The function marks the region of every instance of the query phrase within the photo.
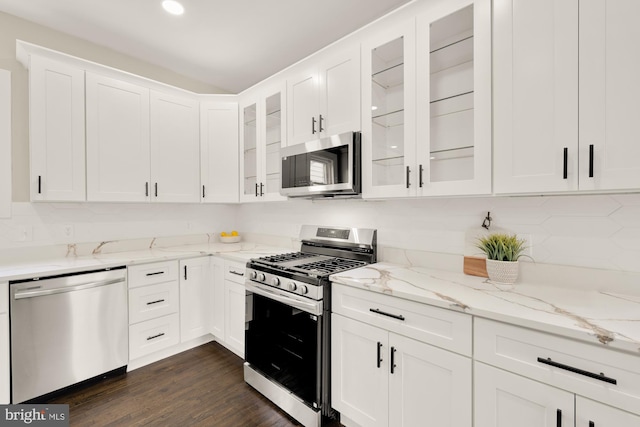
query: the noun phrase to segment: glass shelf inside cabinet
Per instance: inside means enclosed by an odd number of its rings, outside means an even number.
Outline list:
[[[405,178],[403,173],[405,160],[404,137],[404,41],[402,36],[372,50],[371,61],[372,76],[371,82],[372,160],[372,182],[373,186],[397,185],[402,184]]]
[[[280,174],[280,152],[282,137],[281,102],[281,93],[276,93],[266,98],[265,104],[266,126],[265,175],[266,187],[265,189],[267,193],[278,193],[281,185]]]
[[[255,194],[255,188],[257,181],[257,120],[257,104],[251,104],[243,109],[243,143],[244,187],[244,194],[249,195]]]
[[[430,182],[469,180],[474,178],[474,91],[473,4],[432,23],[430,27],[430,147]]]

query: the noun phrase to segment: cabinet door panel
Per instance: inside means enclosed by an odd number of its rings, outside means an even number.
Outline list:
[[[640,80],[640,52],[637,47],[640,40],[640,27],[636,19],[640,14],[640,2],[633,0],[587,0],[580,2],[580,189],[591,190],[623,189],[640,188],[640,146],[637,142],[640,135],[637,120],[640,115]],[[593,162],[592,174],[589,166]]]
[[[44,58],[32,56],[29,69],[30,87],[29,92],[30,98],[29,107],[31,174],[31,200],[66,201],[85,201],[85,81],[84,70]]]
[[[0,218],[9,218],[11,214],[12,191],[11,144],[11,74],[9,71],[0,69]]]
[[[640,426],[640,416],[634,415],[616,408],[611,407],[576,395],[576,427],[636,427]]]
[[[349,49],[326,64],[321,71],[321,87],[325,90],[321,90],[320,110],[323,117],[322,123],[324,135],[329,136],[351,131],[357,131],[361,130],[360,119],[360,60],[359,45],[355,48]]]
[[[390,334],[389,346],[390,351],[396,350],[393,357],[395,366],[389,378],[389,426],[422,426],[445,427],[471,426],[472,420],[471,359],[398,335]]]
[[[319,104],[318,97],[318,88],[319,84],[317,71],[313,69],[287,80],[288,114],[287,122],[288,134],[288,144],[292,145],[309,141],[319,137],[317,133],[319,128],[318,117]],[[314,117],[316,121],[315,126],[313,122]]]
[[[225,340],[227,347],[241,357],[244,357],[244,339],[245,329],[246,307],[246,291],[243,285],[226,280],[225,283]]]
[[[152,200],[160,202],[200,202],[200,147],[198,123],[199,119],[199,103],[195,99],[173,96],[153,91],[151,95],[150,113],[151,167],[151,180],[154,188]]]
[[[388,332],[384,330],[332,313],[331,352],[332,379],[331,377],[332,406],[347,417],[362,426],[380,427],[388,425],[388,385],[389,361]],[[378,345],[380,353],[381,361],[378,367]]]
[[[8,313],[0,313],[0,404],[8,404],[10,400],[10,369],[9,340],[9,322]],[[4,288],[7,288],[3,286],[0,286]]]
[[[92,201],[145,201],[149,200],[146,190],[149,184],[150,171],[149,142],[149,89],[90,73],[86,73],[86,114],[87,136],[87,200]]]
[[[493,64],[494,100],[494,189],[496,193],[548,192],[578,189],[578,108],[578,0],[495,0],[494,5],[494,60]],[[563,179],[565,147],[567,151],[567,178]]]
[[[211,327],[209,312],[211,308],[211,290],[210,257],[206,257],[184,260],[180,262],[180,321],[181,343],[204,335],[208,333]]]
[[[225,281],[224,277],[225,267],[225,263],[223,259],[214,256],[211,261],[212,263],[212,291],[211,328],[210,333],[220,342],[225,342]]]
[[[574,426],[574,395],[570,393],[481,363],[475,362],[474,394],[475,420],[474,425],[478,427],[558,427],[558,416],[560,416],[562,426]]]

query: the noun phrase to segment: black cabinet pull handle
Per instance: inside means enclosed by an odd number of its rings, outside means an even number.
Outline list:
[[[184,269],[184,279],[187,280],[187,267],[185,264]]]
[[[38,177],[38,191],[37,189],[38,194],[41,194],[42,192],[42,180],[40,174]]]
[[[592,143],[589,147],[589,177],[592,178],[594,177],[594,146]]]
[[[260,186],[260,196],[264,196],[263,187],[264,189],[264,185],[261,181]]]
[[[589,427],[595,427],[595,422],[591,421],[589,421]]]
[[[205,198],[206,197],[205,193],[206,195],[205,190],[205,185],[202,185],[202,198]]]
[[[424,169],[421,163],[419,166],[419,187],[422,188],[424,184],[423,179],[423,175]]]
[[[382,315],[393,318],[404,321],[405,319],[405,317],[401,315],[397,315],[384,312],[378,309],[374,309],[370,308],[369,311],[374,313]]]
[[[406,166],[406,188],[408,189],[410,186],[410,167],[408,166]]]
[[[238,272],[233,270],[229,270],[229,273],[232,274],[240,276],[244,276],[244,273]]]
[[[166,300],[163,299],[158,300],[145,303],[147,304],[145,305],[151,305],[163,302]]]
[[[147,338],[148,341],[157,338],[161,337],[165,335],[165,333],[159,333],[159,334],[151,336]]]
[[[587,371],[567,365],[553,361],[549,358],[544,358],[538,357],[537,360],[538,362],[575,373],[589,377],[598,380],[612,384],[617,385],[617,380],[612,378],[606,377],[603,373],[598,374]]]
[[[149,195],[149,182],[145,182],[145,197],[148,197]]]
[[[381,366],[382,359],[381,354],[382,344],[381,342],[377,342],[377,368],[380,368]]]
[[[153,276],[162,274],[166,273],[163,271],[157,271],[159,272],[147,273],[146,276]]]
[[[324,119],[321,113],[319,116],[319,128],[318,132],[322,132],[324,131],[323,124]]]
[[[259,196],[258,191],[258,184],[256,181],[255,188],[255,196],[257,197]]]
[[[158,195],[158,183],[156,183],[158,182],[154,183],[154,190],[155,196],[157,199]]]
[[[314,117],[312,117],[312,134],[315,134],[316,132],[315,126],[316,122],[316,118]]]
[[[562,427],[562,411],[563,410],[557,409],[557,417],[556,421],[557,427]]]
[[[568,147],[565,147],[563,151],[563,179],[567,179],[568,177]]]
[[[396,349],[395,347],[391,347],[390,362],[390,373],[393,374],[394,374],[394,370],[396,366],[395,363],[395,355]]]

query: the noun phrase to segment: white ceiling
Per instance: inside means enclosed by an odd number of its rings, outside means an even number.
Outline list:
[[[177,17],[167,14],[161,7],[161,0],[0,0],[0,11],[8,13],[93,42],[235,93],[245,89],[409,1],[404,0],[181,0],[186,9],[184,15]]]

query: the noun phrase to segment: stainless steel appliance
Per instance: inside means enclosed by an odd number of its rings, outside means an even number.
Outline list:
[[[11,363],[12,383],[12,403],[27,401],[71,385],[126,366],[128,362],[128,314],[126,272],[125,266],[112,269],[10,282]]]
[[[247,265],[247,327],[245,335],[245,352],[244,379],[248,383],[283,409],[306,427],[316,427],[322,425],[322,420],[332,417],[330,397],[330,274],[352,269],[377,261],[377,230],[352,228],[303,226],[301,232],[302,247],[300,252],[264,257],[250,260]]]
[[[357,132],[349,132],[287,147],[281,149],[282,173],[282,182],[280,194],[291,197],[317,197],[356,196],[361,193],[361,134]]]

